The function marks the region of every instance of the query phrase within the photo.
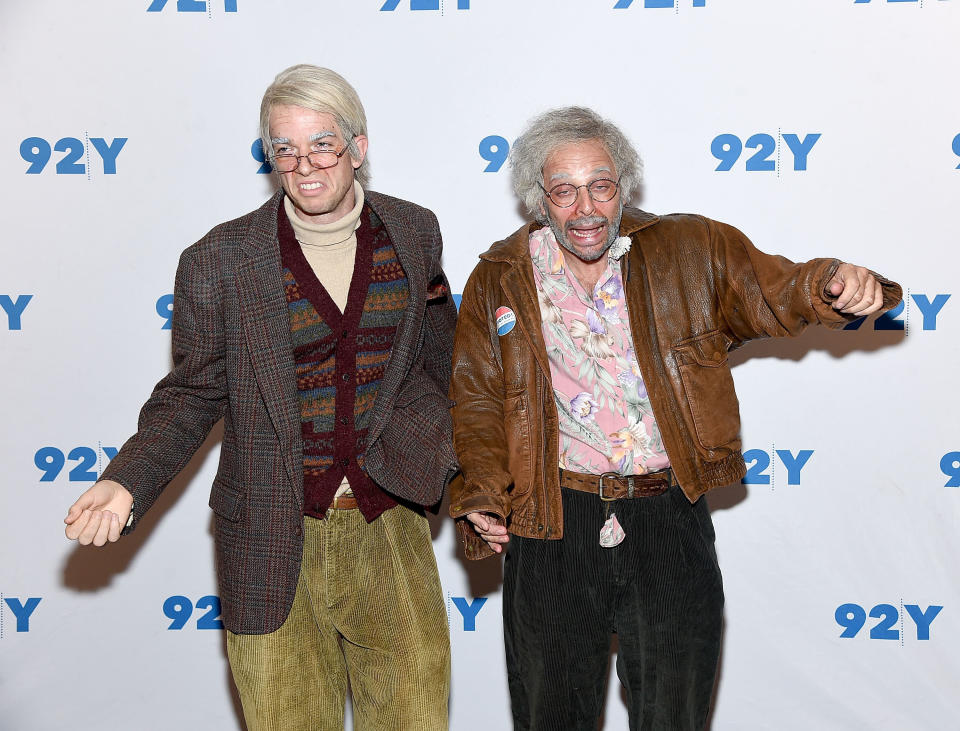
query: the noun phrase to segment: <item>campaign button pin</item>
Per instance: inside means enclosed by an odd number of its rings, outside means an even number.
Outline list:
[[[516,317],[514,313],[510,308],[504,307],[500,307],[495,312],[498,335],[503,336],[507,334],[514,328],[516,321]]]

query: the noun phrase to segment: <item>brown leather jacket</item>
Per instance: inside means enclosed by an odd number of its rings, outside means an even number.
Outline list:
[[[728,351],[753,338],[796,335],[811,323],[840,328],[853,318],[834,310],[824,289],[840,262],[835,259],[816,259],[800,264],[758,251],[738,229],[696,215],[676,214],[661,217],[633,208],[624,208],[620,233],[633,239],[630,251],[621,261],[631,331],[640,368],[675,476],[690,501],[712,488],[736,482],[746,474],[740,439],[739,406],[727,358]],[[451,484],[451,514],[457,521],[468,559],[493,554],[462,516],[480,509],[505,519],[512,534],[556,540],[564,535],[558,463],[559,429],[528,244],[529,234],[538,224],[528,224],[484,253],[465,286],[455,339],[452,381],[454,443],[463,474]],[[503,305],[516,313],[516,327],[499,337],[494,312]],[[901,290],[898,284],[881,278],[885,310],[900,302]]]

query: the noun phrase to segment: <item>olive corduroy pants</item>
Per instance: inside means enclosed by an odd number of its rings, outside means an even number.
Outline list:
[[[329,510],[325,519],[304,518],[304,554],[294,603],[288,618],[277,631],[264,635],[240,635],[227,632],[227,652],[249,731],[342,731],[348,685],[353,701],[354,729],[366,731],[392,729],[439,731],[447,730],[450,668],[449,630],[427,519],[399,505],[367,524],[359,510]]]

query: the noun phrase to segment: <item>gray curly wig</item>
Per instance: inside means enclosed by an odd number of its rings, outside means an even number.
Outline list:
[[[642,161],[630,142],[620,129],[590,109],[582,107],[566,107],[547,111],[531,120],[524,131],[514,142],[509,156],[514,190],[532,216],[541,223],[547,223],[543,210],[542,170],[548,156],[557,147],[570,142],[597,140],[604,144],[613,161],[620,179],[621,202],[627,202],[636,191],[642,179]]]

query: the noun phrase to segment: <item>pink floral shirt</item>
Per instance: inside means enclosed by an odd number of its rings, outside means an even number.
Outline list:
[[[550,228],[545,227],[531,234],[529,241],[541,316],[543,335],[549,360],[560,429],[560,467],[581,473],[598,474],[610,471],[622,474],[641,474],[669,467],[669,463],[637,362],[629,324],[627,306],[618,261],[629,248],[630,239],[622,237],[608,250],[608,263],[591,296],[564,266],[564,254]]]

